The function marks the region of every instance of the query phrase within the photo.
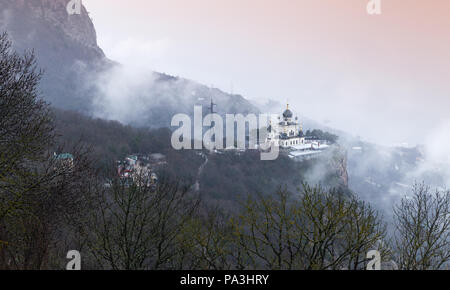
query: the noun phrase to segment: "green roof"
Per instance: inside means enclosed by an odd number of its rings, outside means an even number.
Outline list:
[[[57,155],[56,159],[57,158],[59,160],[73,159],[73,155],[69,153],[65,153]]]
[[[138,156],[134,155],[131,155],[127,157],[127,158],[137,161],[138,160]]]

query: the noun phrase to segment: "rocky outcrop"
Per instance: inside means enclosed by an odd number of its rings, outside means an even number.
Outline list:
[[[336,172],[337,177],[338,176],[339,180],[339,184],[344,187],[348,187],[349,183],[348,182],[349,180],[347,168],[347,154],[344,148],[343,148],[339,146],[335,150],[335,154],[333,159],[332,160],[332,168],[335,168]]]
[[[66,8],[69,2],[68,0],[0,0],[3,12],[7,18],[10,13],[10,18],[5,21],[15,21],[12,17],[14,15],[19,17],[19,21],[21,15],[31,18],[31,22],[42,25],[51,26],[55,29],[61,30],[64,36],[77,43],[96,52],[99,57],[104,57],[103,51],[97,46],[97,38],[95,29],[86,9],[82,5],[81,14],[68,15]],[[35,28],[29,27],[28,31],[32,33]]]
[[[107,66],[110,62],[105,56],[102,50],[98,47],[96,33],[92,22],[85,8],[81,8],[81,14],[69,15],[66,8],[69,0],[0,0],[0,30],[7,32],[9,37],[12,41],[15,49],[19,52],[34,50],[38,65],[44,72],[40,87],[44,99],[56,107],[86,112],[90,111],[91,103],[95,92],[88,89],[84,85],[87,73],[98,71]]]
[[[317,157],[308,161],[311,165],[304,175],[307,182],[311,184],[320,184],[326,188],[335,188],[347,195],[350,196],[351,192],[349,188],[349,178],[347,168],[347,153],[344,147],[338,144],[335,144]]]

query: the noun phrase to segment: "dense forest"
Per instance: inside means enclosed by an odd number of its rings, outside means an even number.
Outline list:
[[[302,182],[320,182],[323,187],[330,188],[336,187],[348,195],[352,195],[346,183],[340,180],[340,174],[337,169],[344,160],[334,161],[345,156],[345,151],[338,147],[322,157],[317,159],[298,161],[291,160],[286,154],[281,154],[279,158],[269,162],[260,160],[260,153],[252,149],[244,152],[226,151],[211,154],[208,150],[174,150],[170,144],[171,132],[169,128],[156,129],[138,128],[123,125],[116,121],[109,121],[91,118],[76,112],[52,109],[57,139],[56,150],[70,151],[74,143],[89,148],[91,155],[96,161],[94,166],[103,171],[110,170],[115,161],[124,159],[127,155],[138,153],[146,155],[154,153],[161,153],[166,157],[167,163],[161,170],[160,175],[181,180],[192,185],[198,177],[200,185],[200,191],[204,199],[228,208],[232,208],[247,195],[257,193],[270,194],[282,187],[294,192],[300,189]],[[329,166],[320,167],[320,176],[313,176],[319,170],[317,164],[329,163]],[[197,177],[199,168],[205,162],[205,167]],[[317,131],[323,135],[328,133]]]
[[[197,170],[204,160],[191,150],[177,151],[172,148],[170,143],[171,131],[167,128],[151,130],[123,125],[116,121],[108,121],[100,119],[94,119],[75,112],[52,109],[51,114],[54,120],[55,132],[57,135],[55,149],[60,151],[69,152],[73,149],[74,144],[88,148],[92,159],[95,160],[94,166],[101,171],[106,171],[110,170],[117,160],[122,160],[128,155],[138,153],[144,154],[159,153],[164,154],[167,160],[167,165],[162,173],[169,176],[183,179],[187,182],[192,181],[196,175]]]

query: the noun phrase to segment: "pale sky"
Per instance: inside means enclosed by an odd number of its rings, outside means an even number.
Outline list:
[[[131,66],[144,66],[149,69],[187,78],[228,91],[232,90],[251,100],[264,100],[270,98],[289,103],[295,112],[378,143],[387,144],[404,142],[421,143],[430,134],[449,145],[450,103],[450,0],[382,0],[382,15],[367,15],[366,6],[369,0],[112,0],[83,0],[96,26],[99,43],[109,58]]]

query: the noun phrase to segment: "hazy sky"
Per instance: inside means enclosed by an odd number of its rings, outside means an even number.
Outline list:
[[[429,136],[449,145],[450,115],[450,0],[382,0],[382,15],[367,15],[366,6],[369,0],[112,0],[83,0],[96,26],[99,43],[108,57],[130,66],[142,67],[187,78],[228,91],[241,94],[248,99],[263,100],[270,98],[291,103],[295,112],[382,144],[405,142],[420,143]]]

